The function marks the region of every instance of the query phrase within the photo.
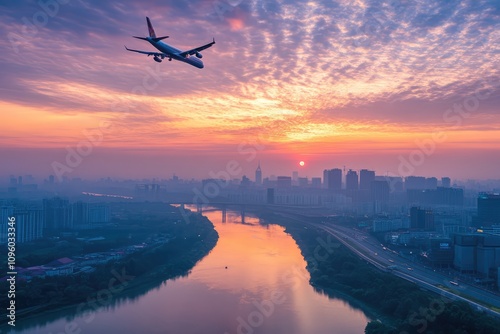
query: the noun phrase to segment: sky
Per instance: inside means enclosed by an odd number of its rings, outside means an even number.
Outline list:
[[[301,176],[320,176],[325,168],[371,169],[382,175],[406,176],[413,175],[477,179],[500,178],[500,2],[496,0],[444,1],[365,0],[349,1],[234,0],[150,1],[45,0],[37,1],[4,0],[0,4],[0,28],[4,38],[0,39],[0,106],[2,121],[0,125],[0,175],[18,174],[53,175],[59,177],[171,177],[174,173],[183,178],[204,178],[225,173],[236,179],[246,175],[252,179],[259,161],[264,175],[288,175],[297,170]],[[177,61],[157,63],[150,57],[126,51],[124,47],[156,52],[150,44],[130,36],[147,36],[146,16],[150,17],[157,34],[171,36],[164,41],[180,49],[189,49],[216,40],[216,44],[203,52],[204,70]]]

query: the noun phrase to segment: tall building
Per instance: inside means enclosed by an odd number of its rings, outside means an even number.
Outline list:
[[[10,177],[9,186],[12,187],[16,187],[17,185],[17,179],[16,177],[11,175]]]
[[[406,190],[411,189],[417,189],[422,190],[426,189],[426,179],[425,177],[415,176],[409,176],[405,178],[405,188]]]
[[[359,188],[358,179],[358,175],[356,171],[350,169],[347,173],[346,176],[346,190],[356,190]]]
[[[304,188],[308,187],[308,178],[306,177],[299,177],[298,180],[298,186],[302,188]]]
[[[424,190],[414,189],[408,189],[407,194],[408,202],[412,204],[420,205],[433,206],[439,205],[454,206],[463,206],[464,198],[464,194],[463,189],[459,188],[452,188],[438,187],[435,189],[428,189]]]
[[[267,204],[274,204],[275,202],[275,189],[273,188],[267,188],[267,201],[266,199]]]
[[[278,176],[277,179],[277,188],[282,189],[287,189],[291,188],[292,184],[292,178],[288,176]]]
[[[362,189],[367,190],[371,188],[372,183],[375,179],[375,172],[370,170],[364,169],[363,168],[360,172],[359,185],[359,189]]]
[[[428,259],[433,266],[442,267],[449,267],[453,265],[454,256],[454,252],[452,240],[449,238],[430,238],[430,248],[428,256]]]
[[[401,192],[404,190],[404,186],[403,178],[401,177],[387,176],[377,176],[376,175],[375,180],[382,181],[387,181],[389,185],[389,188],[391,192]]]
[[[43,226],[44,228],[43,213],[41,209],[28,208],[30,209],[24,209],[18,210],[17,208],[14,212],[14,216],[16,219],[16,243],[22,243],[27,242],[38,239],[43,237]]]
[[[71,204],[71,216],[72,224],[73,228],[78,229],[89,229],[93,228],[98,224],[109,223],[111,219],[110,209],[108,205],[103,203],[87,203],[80,201]]]
[[[417,229],[434,230],[434,215],[432,210],[419,209],[421,207],[412,207],[410,210],[410,228]]]
[[[454,267],[461,272],[467,272],[472,273],[475,271],[476,263],[476,246],[478,243],[478,236],[470,234],[462,233],[458,233],[453,235],[454,253]]]
[[[69,201],[58,197],[55,197],[51,199],[43,199],[43,208],[45,227],[49,229],[65,229],[72,228],[72,222]]]
[[[87,203],[79,201],[78,202],[71,204],[71,218],[73,222],[73,226],[76,228],[83,228],[83,226],[85,226],[89,224],[89,212],[88,203]]]
[[[381,181],[377,180],[372,182],[371,187],[371,191],[372,199],[377,202],[381,203],[389,201],[390,187],[388,182],[386,181]]]
[[[13,217],[14,211],[14,207],[12,206],[3,206],[1,207],[0,208],[0,244],[4,244],[7,243],[8,235],[8,218]]]
[[[241,180],[240,183],[240,188],[245,189],[247,189],[250,185],[251,182],[249,178],[245,175],[243,175]]]
[[[437,187],[437,182],[438,184],[437,178],[433,177],[429,177],[431,178],[426,178],[426,184],[425,188],[428,189],[436,189]]]
[[[457,233],[453,235],[455,248],[454,264],[455,268],[463,272],[475,273],[484,278],[490,279],[494,279],[500,266],[500,236],[487,233]]]
[[[480,226],[487,227],[494,225],[500,225],[500,194],[491,194],[483,193],[479,195],[477,202],[478,210],[478,222]]]
[[[311,182],[311,187],[314,188],[318,189],[321,188],[321,178],[319,177],[312,177]]]
[[[449,188],[451,185],[451,179],[448,177],[442,177],[441,180],[441,186],[447,188]]]
[[[257,168],[255,172],[255,182],[257,185],[261,185],[262,183],[262,173],[260,165],[260,160]]]
[[[95,203],[93,204],[89,204],[89,223],[92,224],[100,224],[107,223],[111,221],[111,218],[110,209],[108,205],[101,203]]]
[[[324,175],[323,181],[324,179],[325,188],[332,190],[340,190],[342,187],[342,170],[338,168],[333,169],[329,170],[324,170],[323,177]]]

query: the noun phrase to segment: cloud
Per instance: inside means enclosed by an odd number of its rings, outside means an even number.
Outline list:
[[[371,120],[373,127],[382,127],[381,123],[434,125],[442,122],[444,111],[484,86],[484,79],[494,82],[498,76],[498,19],[500,8],[496,1],[318,1],[300,2],[285,0],[219,0],[122,2],[89,0],[73,0],[59,6],[52,16],[34,1],[8,1],[1,4],[0,27],[7,37],[0,44],[5,53],[1,61],[0,100],[49,109],[58,114],[81,112],[107,119],[122,113],[121,122],[129,122],[132,129],[154,129],[151,133],[164,131],[164,125],[177,126],[176,135],[191,122],[203,124],[205,131],[237,129],[236,133],[251,132],[256,126],[296,138],[306,138],[328,132],[328,124],[334,125],[337,120],[362,125]],[[170,34],[168,42],[183,49],[206,43],[215,37],[218,44],[204,52],[206,67],[201,71],[176,62],[154,63],[150,57],[126,52],[122,44],[138,49],[153,50],[151,46],[130,36],[146,34],[145,16],[151,16],[157,35]],[[482,100],[473,124],[489,124],[498,111],[498,84],[488,99]],[[307,124],[317,124],[317,131],[312,130]],[[301,127],[305,130],[302,137],[298,133]]]

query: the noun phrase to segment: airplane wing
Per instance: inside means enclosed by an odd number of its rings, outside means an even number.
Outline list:
[[[160,57],[165,56],[165,54],[160,52],[151,52],[138,50],[132,49],[130,49],[125,46],[126,50],[139,53],[148,55],[149,56],[155,56]]]
[[[188,55],[193,55],[210,47],[214,44],[215,44],[215,39],[212,40],[214,41],[207,44],[190,50],[182,52],[178,55],[185,57]]]

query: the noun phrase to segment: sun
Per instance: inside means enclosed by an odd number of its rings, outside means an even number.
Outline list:
[[[304,161],[300,161],[299,164],[302,168],[305,164],[305,162]]]

